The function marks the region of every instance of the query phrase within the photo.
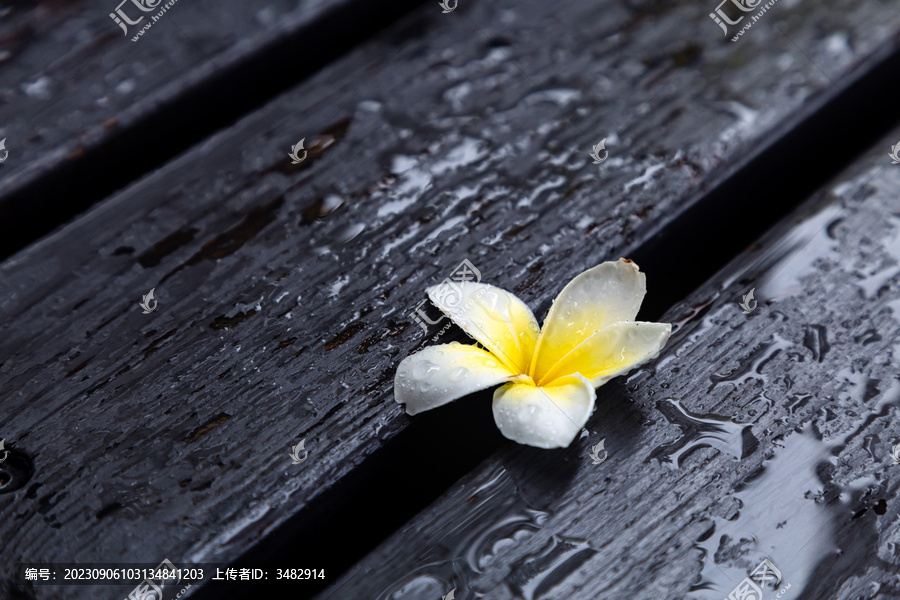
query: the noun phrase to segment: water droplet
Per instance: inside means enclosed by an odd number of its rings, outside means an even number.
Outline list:
[[[877,446],[880,442],[879,436],[875,434],[865,436],[862,447],[873,461],[877,462],[881,460],[881,456],[876,456],[876,454],[873,450],[873,446]]]
[[[429,376],[430,373],[440,370],[440,367],[434,363],[428,360],[422,360],[415,365],[412,370],[412,374],[413,378],[421,380]]]
[[[756,450],[759,442],[752,433],[750,425],[738,423],[728,418],[711,414],[702,415],[690,412],[678,401],[673,399],[666,399],[657,402],[657,408],[669,422],[681,428],[682,434],[678,439],[655,448],[649,455],[648,460],[655,459],[674,468],[681,467],[687,455],[699,448],[712,447],[741,459],[746,457]]]
[[[564,580],[594,555],[598,552],[585,541],[554,535],[545,547],[537,554],[526,557],[512,568],[507,579],[510,588],[525,600],[535,600],[541,597]]]
[[[812,352],[814,361],[821,363],[830,348],[827,338],[826,329],[824,325],[804,325],[805,336],[804,336],[803,345]]]
[[[338,231],[335,235],[335,242],[338,244],[346,244],[361,234],[366,229],[365,225],[361,223],[351,225],[347,226]]]
[[[458,382],[463,380],[468,374],[467,369],[463,367],[457,367],[451,371],[448,377],[451,381]]]
[[[813,397],[811,394],[805,393],[798,393],[791,396],[791,402],[787,406],[792,415],[798,410],[806,406]]]
[[[749,378],[757,375],[767,384],[767,378],[762,373],[764,367],[782,351],[790,347],[791,343],[775,334],[769,340],[758,345],[732,370],[726,373],[716,373],[710,376],[712,383],[711,390],[718,384],[727,382],[738,386]]]
[[[318,216],[323,217],[329,214],[344,204],[345,200],[339,196],[334,194],[331,194],[322,199],[318,209]]]
[[[522,407],[518,410],[517,416],[520,423],[525,424],[531,424],[538,419],[538,407],[534,404],[529,404]]]
[[[511,311],[510,300],[506,294],[487,289],[482,288],[476,297],[476,301],[480,308],[493,320],[505,323]]]

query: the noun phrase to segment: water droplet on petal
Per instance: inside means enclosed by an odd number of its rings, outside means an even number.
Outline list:
[[[520,423],[527,424],[532,424],[538,417],[538,407],[534,404],[528,404],[520,409],[518,417]]]
[[[415,365],[412,370],[412,376],[416,379],[424,379],[431,373],[440,369],[438,365],[428,360],[423,360]]]
[[[457,367],[447,376],[451,381],[458,382],[463,380],[468,374],[467,368],[462,367]]]

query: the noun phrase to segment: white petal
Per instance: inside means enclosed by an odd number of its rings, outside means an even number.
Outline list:
[[[428,347],[419,352],[404,359],[397,368],[394,385],[394,399],[401,404],[405,404],[407,413],[412,415],[441,406],[466,395],[516,379],[517,375],[488,352],[475,346],[453,342],[448,344]]]
[[[616,261],[605,262],[580,274],[567,284],[554,301],[546,318],[538,341],[529,374],[536,381],[540,381],[555,364],[583,341],[604,327],[620,321],[634,321],[646,292],[646,279],[635,263],[624,259]]]
[[[528,307],[516,296],[500,288],[486,284],[470,282],[455,282],[447,280],[441,284],[428,288],[427,292],[432,302],[468,334],[516,372],[527,374],[539,332],[537,321]]]
[[[636,322],[631,321],[616,323],[603,328],[580,344],[548,371],[541,383],[545,384],[556,378],[575,373],[579,373],[590,381],[593,387],[598,387],[613,378],[623,374],[656,357],[668,339],[671,332],[671,325],[666,323]]]
[[[589,381],[577,374],[557,379],[548,386],[537,387],[530,380],[508,383],[494,392],[493,413],[499,429],[504,436],[516,442],[542,448],[559,448],[568,446],[580,432],[594,408],[595,392]]]

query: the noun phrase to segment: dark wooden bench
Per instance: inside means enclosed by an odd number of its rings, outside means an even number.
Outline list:
[[[15,10],[3,36],[25,36],[0,77],[17,90],[47,69],[53,97],[40,106],[15,92],[4,106],[8,159],[0,167],[0,221],[9,256],[0,266],[0,436],[12,454],[0,467],[0,598],[125,596],[122,587],[20,585],[11,571],[14,562],[273,563],[325,570],[326,579],[296,583],[288,592],[301,597],[439,598],[455,587],[456,597],[725,598],[762,551],[778,563],[794,598],[896,598],[896,476],[889,449],[900,440],[896,411],[898,180],[886,151],[896,142],[900,13],[878,2],[779,3],[735,43],[722,38],[706,4],[528,2],[462,3],[452,13],[410,3],[385,11],[356,2],[311,3],[289,10],[251,1],[230,12],[208,2],[178,4],[136,43],[124,40],[101,2]],[[393,400],[393,373],[401,359],[433,343],[469,340],[462,330],[434,325],[425,334],[411,316],[433,286],[467,258],[491,284],[517,292],[541,320],[560,287],[583,270],[618,256],[632,257],[648,275],[649,290],[640,317],[675,323],[675,334],[657,362],[601,388],[587,434],[566,450],[542,451],[507,442],[493,426],[489,391],[411,419]],[[171,52],[130,89],[95,107],[98,89],[158,54]],[[274,582],[195,586],[191,598],[251,597],[272,589]],[[591,165],[590,148],[605,137],[610,158]],[[587,452],[604,438],[609,459],[593,466]],[[736,303],[753,288],[760,306],[747,316]],[[725,419],[723,441],[706,431],[711,414]],[[286,154],[303,137],[308,155],[296,166]],[[144,315],[137,303],[153,288],[159,307]],[[310,454],[293,466],[288,451],[302,439]],[[75,46],[79,71],[58,66]]]

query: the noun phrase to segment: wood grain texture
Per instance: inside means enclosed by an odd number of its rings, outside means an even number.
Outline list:
[[[900,540],[900,466],[891,459],[892,448],[900,443],[900,376],[896,367],[900,343],[900,211],[896,199],[900,172],[884,155],[885,140],[877,149],[665,316],[678,327],[657,362],[598,390],[597,408],[584,436],[567,449],[549,452],[508,444],[317,598],[438,598],[456,587],[455,598],[635,598],[724,599],[766,555],[781,570],[790,600],[900,598],[898,547]],[[671,398],[693,413],[722,415],[744,425],[729,425],[716,432],[676,426]],[[604,438],[608,458],[597,466],[589,456],[592,446]],[[737,303],[753,288],[759,305],[748,316]],[[778,588],[765,590],[765,597],[774,597]]]
[[[10,157],[0,166],[0,252],[4,257],[54,229],[103,198],[129,184],[290,87],[416,4],[403,0],[379,8],[356,0],[254,0],[239,2],[200,0],[143,0],[38,0],[12,3],[0,16],[0,138],[5,138]],[[110,16],[120,6],[126,18],[136,22],[125,34]],[[147,13],[137,9],[137,3],[155,7]]]
[[[3,195],[103,142],[115,133],[160,110],[191,88],[278,39],[295,31],[343,3],[338,0],[316,0],[309,2],[275,0],[222,3],[204,0],[185,2],[179,0],[153,24],[152,20],[161,9],[142,13],[129,1],[121,8],[133,21],[143,14],[140,23],[130,26],[127,37],[110,17],[121,0],[81,0],[56,2],[42,1],[15,3],[4,12],[0,25],[0,49],[3,67],[0,73],[4,116],[0,136],[6,138],[11,157],[3,164],[0,191]],[[130,38],[150,21],[151,27],[134,43]]]
[[[0,427],[10,446],[33,461],[33,474],[16,493],[0,495],[2,553],[15,559],[70,561],[232,560],[311,504],[411,423],[392,399],[393,369],[402,358],[429,342],[409,317],[429,285],[441,281],[467,256],[489,282],[515,291],[541,315],[564,283],[589,266],[639,247],[718,182],[777,138],[792,120],[866,69],[892,42],[900,16],[882,11],[878,3],[839,1],[828,7],[807,1],[770,16],[736,47],[720,43],[705,6],[513,2],[476,4],[445,16],[432,7],[335,63],[299,87],[212,138],[0,266],[0,386],[5,392]],[[611,158],[599,169],[586,154],[602,137],[610,137]],[[304,437],[311,456],[301,467],[291,466],[288,449]],[[294,167],[285,154],[304,137],[309,157]],[[136,303],[154,287],[159,307],[145,316]],[[650,272],[651,292],[670,275]],[[835,51],[844,31],[851,41]],[[93,592],[69,588],[66,597]]]

